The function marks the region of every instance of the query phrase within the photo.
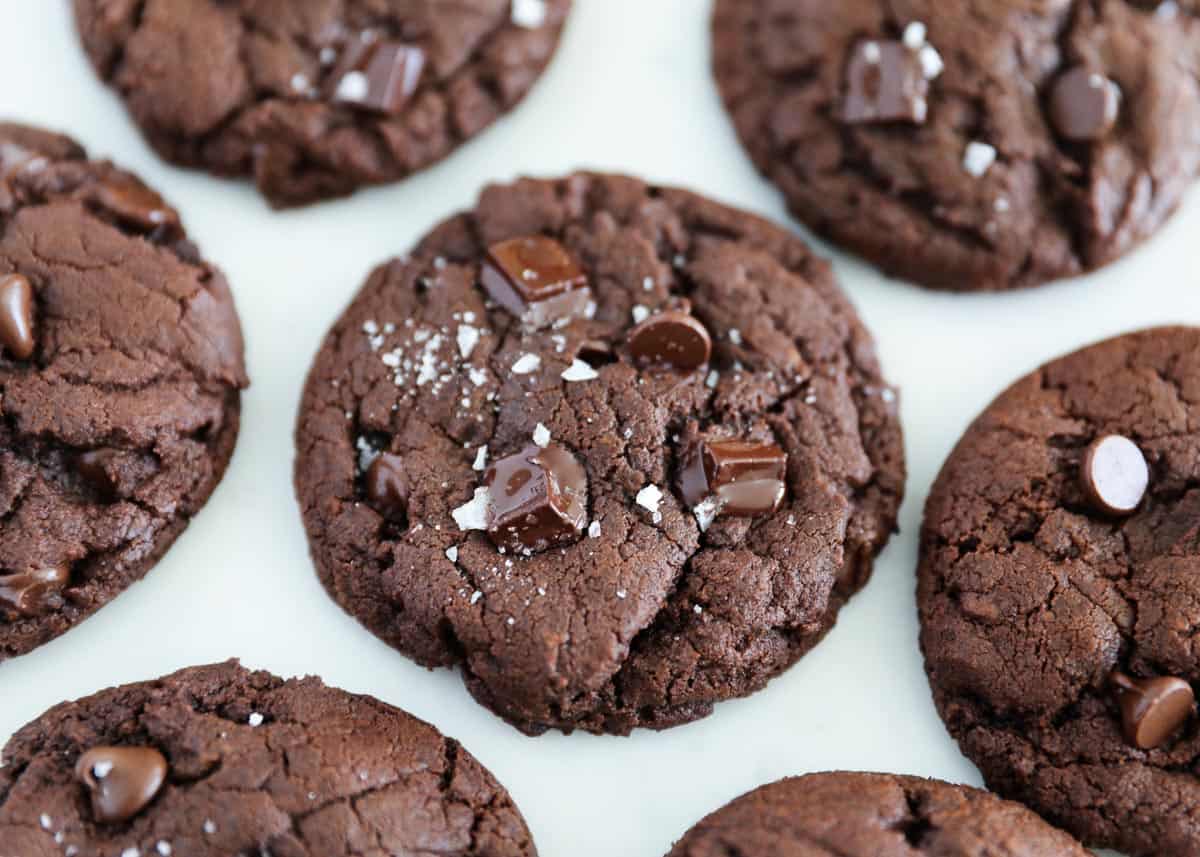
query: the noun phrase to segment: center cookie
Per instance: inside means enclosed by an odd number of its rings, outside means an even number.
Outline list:
[[[525,732],[565,729],[625,733],[636,727],[664,728],[706,716],[717,701],[753,692],[794,662],[828,631],[845,600],[864,584],[894,525],[905,473],[895,394],[881,376],[870,337],[836,287],[828,266],[784,230],[688,193],[612,176],[578,175],[559,181],[528,181],[485,189],[476,209],[440,225],[411,255],[379,267],[330,334],[308,378],[297,433],[296,485],[318,573],[333,598],[385,641],[427,666],[460,666],[475,697]]]

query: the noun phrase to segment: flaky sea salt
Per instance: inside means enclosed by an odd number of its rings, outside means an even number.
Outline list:
[[[989,144],[977,141],[973,141],[968,144],[964,153],[963,166],[968,173],[977,178],[983,177],[990,169],[997,159],[997,150]]]
[[[463,360],[469,359],[480,339],[480,331],[476,328],[467,324],[459,325],[457,332],[457,342],[461,356]]]
[[[601,537],[601,523],[597,520],[593,520],[588,527],[588,536],[593,539]]]
[[[453,563],[457,563],[459,552],[457,546],[448,547],[445,552],[447,559]]]
[[[663,493],[656,485],[650,484],[640,490],[635,499],[636,503],[651,512],[655,523],[659,523],[662,518],[659,508],[663,498]]]
[[[551,433],[547,427],[542,423],[538,423],[532,435],[533,442],[538,446],[545,449],[551,442]]]
[[[254,712],[249,715],[248,722],[251,727],[258,727],[262,725],[264,721],[264,716],[258,712]]]
[[[487,530],[489,522],[489,511],[490,503],[487,488],[481,487],[476,489],[472,500],[452,511],[452,516],[461,531],[466,532],[474,530]]]
[[[529,29],[535,29],[540,27],[544,24],[547,13],[546,0],[512,0],[511,17],[512,22],[518,26]]]
[[[488,448],[486,445],[479,448],[477,451],[475,460],[473,464],[473,470],[480,472],[484,471],[486,469],[488,457]]]
[[[570,366],[560,375],[566,382],[583,382],[597,379],[599,375],[594,368],[584,361],[576,358]]]
[[[520,375],[532,373],[541,367],[541,358],[534,354],[522,354],[514,363],[511,368],[513,373]]]

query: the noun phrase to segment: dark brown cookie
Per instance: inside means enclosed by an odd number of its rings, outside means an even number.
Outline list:
[[[470,690],[482,703],[528,733],[553,728],[625,733],[636,727],[663,728],[706,716],[717,701],[752,693],[794,662],[826,633],[846,599],[863,585],[894,526],[905,477],[896,396],[881,377],[872,341],[834,281],[829,267],[796,238],[760,219],[687,193],[620,177],[583,174],[556,181],[529,180],[485,189],[476,208],[439,226],[411,255],[379,267],[326,340],[308,380],[298,426],[297,490],[319,575],[334,599],[380,637],[425,666],[460,666]],[[648,347],[644,323],[668,315]]]
[[[225,857],[268,854],[277,857],[359,857],[400,854],[436,854],[451,857],[535,857],[536,851],[523,818],[502,786],[467,751],[429,725],[375,699],[327,687],[315,678],[284,680],[231,663],[186,669],[158,680],[110,689],[81,700],[58,705],[19,731],[4,748],[0,782],[0,853],[29,857]]]
[[[699,822],[672,850],[667,857],[915,857],[919,855],[954,857],[1088,857],[1088,852],[1064,833],[1053,828],[1025,808],[976,789],[938,781],[898,775],[836,772],[786,779],[748,793]]]
[[[937,288],[971,292],[1026,287],[1100,267],[1126,253],[1162,226],[1200,170],[1200,0],[885,0],[717,0],[713,22],[715,77],[739,134],[759,169],[780,188],[797,218],[891,274]]]
[[[571,0],[407,0],[387,3],[376,0],[116,0],[73,0],[77,22],[85,48],[100,76],[118,91],[150,143],[166,160],[228,176],[252,176],[273,206],[293,206],[347,194],[363,186],[397,181],[438,161],[519,104],[552,60]]]
[[[1050,363],[1005,391],[967,431],[939,476],[926,508],[919,579],[922,644],[936,703],[950,731],[996,792],[1021,800],[1087,843],[1145,857],[1180,857],[1200,853],[1200,821],[1192,808],[1200,804],[1200,724],[1195,717],[1192,684],[1200,679],[1200,660],[1194,634],[1200,612],[1200,328],[1162,328],[1116,338]]]
[[[238,433],[241,388],[246,385],[241,331],[227,283],[187,239],[177,213],[135,177],[106,162],[87,161],[84,151],[67,137],[0,122],[0,661],[29,651],[85,619],[141,577],[155,564],[210,496],[230,459]]]

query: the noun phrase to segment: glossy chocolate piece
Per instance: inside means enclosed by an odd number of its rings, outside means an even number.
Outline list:
[[[1117,84],[1101,74],[1082,66],[1075,66],[1060,75],[1053,84],[1049,100],[1049,116],[1054,127],[1064,139],[1079,142],[1092,142],[1106,137],[1116,125],[1120,109],[1121,92]]]
[[[399,42],[359,38],[347,45],[332,79],[332,97],[334,101],[389,116],[401,115],[418,88],[426,63],[425,51],[418,46]]]
[[[33,571],[0,576],[0,613],[28,618],[40,616],[60,608],[63,604],[62,592],[70,583],[71,574],[69,567],[51,567]]]
[[[854,124],[903,122],[917,124],[925,123],[928,111],[929,79],[918,52],[899,40],[862,40],[853,49],[845,72],[845,91],[840,115],[845,123]]]
[[[685,503],[694,509],[707,502],[714,504],[711,514],[750,517],[771,513],[779,507],[786,493],[787,455],[778,445],[758,442],[726,441],[703,441],[688,450],[680,476],[679,485]]]
[[[1128,743],[1140,749],[1149,750],[1162,746],[1188,722],[1194,712],[1195,700],[1194,691],[1189,683],[1179,678],[1167,677],[1136,679],[1116,671],[1109,679],[1116,693],[1122,715],[1124,735]]]
[[[1149,469],[1143,453],[1132,440],[1120,435],[1107,435],[1098,439],[1090,445],[1082,460],[1080,477],[1083,490],[1097,511],[1109,516],[1126,516],[1133,513],[1142,502],[1149,484]]]
[[[387,518],[394,521],[402,521],[406,513],[409,494],[409,482],[403,459],[395,454],[381,453],[372,462],[365,473],[365,489],[369,502],[382,514]]]
[[[570,253],[559,241],[543,236],[528,236],[498,243],[491,246],[480,273],[480,284],[494,301],[531,327],[536,329],[567,322],[585,315],[592,296],[587,277]]]
[[[34,295],[32,285],[26,276],[18,274],[0,274],[0,345],[11,359],[25,360],[32,356],[36,346],[36,340],[34,328]]]
[[[629,334],[629,345],[634,359],[641,364],[664,369],[691,371],[706,365],[711,357],[712,343],[710,334],[701,322],[685,310],[668,310],[650,317],[634,328]]]
[[[178,213],[166,203],[158,193],[133,176],[113,174],[88,188],[87,197],[90,203],[108,214],[119,223],[146,232],[161,230],[179,231],[180,221]]]
[[[485,478],[490,506],[489,536],[497,547],[519,551],[536,551],[571,542],[580,537],[587,522],[587,478],[584,468],[570,451],[556,443],[543,448],[532,444],[519,453],[497,461],[488,468]]]
[[[76,763],[75,776],[90,792],[93,817],[99,823],[108,824],[125,822],[137,815],[153,800],[165,783],[168,767],[165,757],[157,749],[146,747],[118,747],[102,746],[93,748],[82,755]]]
[[[94,492],[107,501],[115,498],[117,487],[110,473],[110,468],[117,454],[114,450],[101,449],[84,452],[76,457],[76,470]]]

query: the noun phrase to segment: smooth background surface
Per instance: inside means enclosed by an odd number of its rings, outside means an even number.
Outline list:
[[[230,471],[207,508],[149,577],[67,636],[0,668],[0,741],[51,705],[113,684],[152,678],[177,668],[231,657],[285,675],[317,673],[331,684],[377,696],[432,722],[461,741],[500,777],[522,807],[544,857],[659,857],[698,818],[751,787],[788,775],[835,768],[895,771],[979,783],[978,775],[947,736],[933,709],[918,650],[914,597],[915,540],[922,504],[939,466],[969,421],[1006,385],[1045,360],[1113,334],[1158,323],[1200,323],[1200,194],[1196,193],[1163,233],[1127,260],[1097,275],[1024,293],[977,297],[934,294],[884,277],[843,255],[832,253],[841,281],[877,337],[886,372],[901,390],[911,478],[899,536],[891,542],[870,585],[843,613],[836,631],[803,662],[754,698],[720,705],[712,718],[690,726],[623,739],[552,735],[527,739],[474,704],[454,672],[426,673],[377,641],[327,599],[312,570],[291,486],[293,422],[304,374],[325,332],[374,264],[408,249],[433,223],[471,203],[482,184],[523,174],[555,175],[582,166],[632,172],[660,182],[683,184],[785,223],[779,197],[752,169],[723,113],[709,71],[707,0],[578,0],[560,52],[543,82],[515,114],[445,163],[411,181],[300,212],[273,214],[248,187],[166,167],[144,145],[118,102],[95,78],[76,41],[66,0],[0,0],[0,115],[69,131],[98,156],[111,156],[143,176],[180,209],[194,239],[230,275],[244,327],[253,387],[246,396],[241,439]]]

